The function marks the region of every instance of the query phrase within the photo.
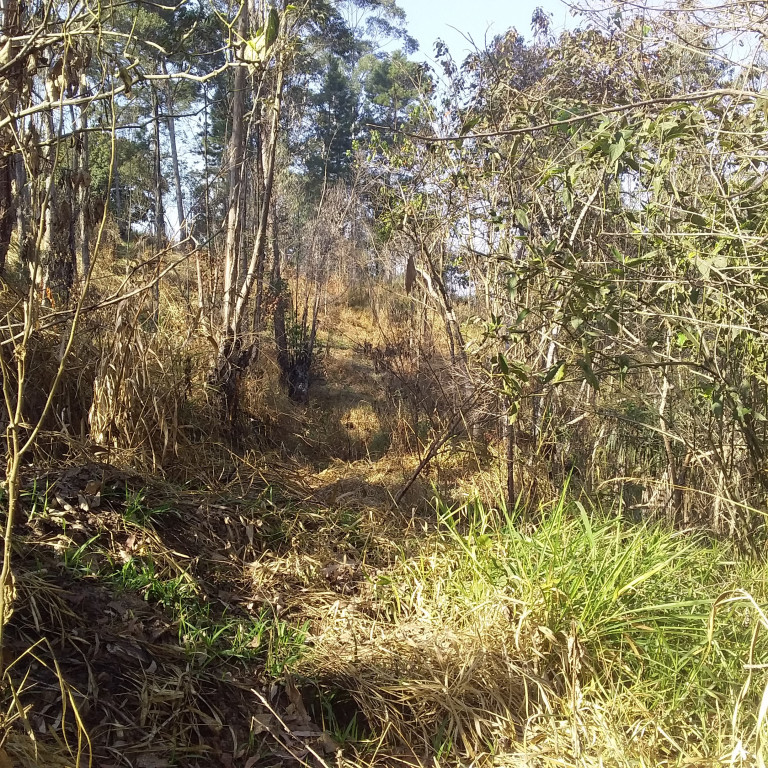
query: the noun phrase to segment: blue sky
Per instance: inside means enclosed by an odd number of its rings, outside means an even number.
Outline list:
[[[471,46],[461,33],[468,34],[481,49],[487,37],[488,41],[513,26],[526,37],[531,37],[530,21],[535,7],[541,7],[547,12],[552,14],[554,29],[562,29],[569,17],[569,9],[558,0],[398,0],[398,5],[404,9],[407,15],[407,24],[409,31],[420,43],[420,50],[413,58],[431,58],[434,52],[433,43],[438,38],[443,39],[456,59],[462,59]]]

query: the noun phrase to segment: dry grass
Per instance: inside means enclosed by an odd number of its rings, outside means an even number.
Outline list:
[[[491,428],[482,451],[458,434],[425,466],[398,507],[393,502],[444,425],[418,393],[446,371],[436,327],[423,332],[435,355],[419,368],[403,358],[399,373],[418,396],[409,404],[391,370],[374,370],[374,348],[384,349],[402,330],[403,301],[373,297],[379,315],[339,305],[329,308],[329,333],[308,407],[291,404],[279,385],[279,372],[266,338],[257,371],[242,384],[243,422],[236,447],[216,424],[216,405],[203,395],[209,342],[181,331],[189,326],[182,279],[173,277],[162,286],[160,330],[146,329],[140,305],[113,338],[114,312],[96,313],[83,329],[105,343],[83,340],[67,387],[88,407],[82,385],[96,380],[94,412],[112,467],[87,461],[93,448],[72,433],[65,443],[51,428],[47,456],[54,470],[26,473],[25,522],[17,544],[16,602],[2,704],[0,765],[87,765],[156,768],[173,765],[524,766],[759,765],[764,679],[762,633],[750,647],[749,617],[738,615],[747,633],[715,621],[709,715],[685,724],[677,711],[690,703],[680,691],[698,681],[686,667],[650,670],[659,661],[648,651],[650,615],[613,611],[617,593],[633,595],[652,583],[645,606],[666,605],[699,589],[707,558],[717,565],[721,587],[750,586],[758,613],[764,610],[764,570],[729,571],[725,553],[703,547],[682,575],[663,560],[648,564],[630,529],[615,531],[597,546],[589,526],[559,549],[558,530],[572,533],[578,510],[549,528],[505,531],[503,508],[478,523],[476,511],[496,504],[504,484],[500,442]],[[523,504],[533,509],[556,490],[540,459],[523,457],[516,469]],[[755,665],[734,726],[729,723],[747,659]],[[692,638],[707,622],[682,611],[679,620]],[[53,336],[39,347],[40,381],[54,348]],[[598,570],[612,559],[626,581],[610,586],[611,575]],[[619,568],[625,542],[637,569],[631,577]],[[105,270],[100,291],[117,284],[119,269]],[[454,512],[432,504],[434,495],[464,505]],[[679,577],[680,596],[661,577]],[[711,580],[702,604],[718,597]],[[632,685],[615,682],[629,671],[636,676]],[[663,642],[679,642],[674,630]]]
[[[252,485],[250,497],[244,498],[230,485],[202,495],[156,483],[153,488],[132,485],[133,479],[108,467],[93,465],[28,481],[26,528],[17,535],[17,603],[9,626],[3,706],[8,708],[0,726],[7,738],[4,746],[16,765],[133,765],[137,768],[199,764],[199,760],[245,760],[261,754],[268,764],[283,755],[307,755],[306,736],[273,735],[272,710],[285,713],[282,689],[272,687],[263,663],[276,664],[290,649],[292,625],[278,620],[255,598],[246,578],[245,564],[257,558],[265,540],[259,530],[273,505],[264,494],[266,487]],[[307,720],[301,733],[319,731]],[[268,726],[254,732],[253,718]]]

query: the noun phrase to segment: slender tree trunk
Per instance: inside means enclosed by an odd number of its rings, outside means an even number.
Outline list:
[[[56,225],[55,212],[58,206],[58,192],[56,184],[57,149],[56,134],[52,109],[47,109],[43,117],[43,123],[46,129],[45,135],[48,146],[46,164],[45,192],[42,198],[42,204],[44,208],[41,212],[41,217],[43,230],[40,242],[39,256],[42,268],[40,290],[41,301],[45,305],[49,304],[52,293],[50,285],[52,273],[56,270],[57,255],[56,239],[59,235]]]
[[[238,294],[233,317],[233,326],[236,330],[241,324],[245,309],[257,276],[257,268],[260,255],[264,247],[268,223],[274,183],[275,167],[284,81],[284,71],[281,64],[278,69],[274,100],[272,108],[272,117],[265,163],[265,182],[259,214],[259,220],[252,252],[244,282]]]
[[[177,215],[179,223],[179,235],[182,242],[188,239],[188,230],[184,208],[184,202],[175,129],[175,120],[172,89],[172,84],[169,78],[166,82],[166,117],[174,179]],[[168,76],[167,64],[163,59],[162,70],[164,75]]]
[[[228,150],[229,172],[229,183],[224,260],[222,326],[224,341],[221,348],[225,355],[229,353],[224,350],[227,343],[236,337],[236,323],[234,313],[237,288],[238,256],[241,244],[242,222],[241,211],[244,147],[244,116],[247,75],[245,66],[237,66],[235,70],[233,96],[231,131]],[[239,38],[243,40],[247,39],[249,19],[249,4],[246,0],[241,7],[237,30]]]
[[[155,244],[157,263],[157,269],[159,274],[161,254],[166,245],[165,218],[162,183],[163,182],[162,171],[159,97],[157,89],[153,87],[152,94],[154,140],[153,144],[154,158],[155,209],[154,213],[155,233]],[[159,309],[160,281],[156,280],[153,290],[153,324],[156,329],[159,322]]]
[[[13,191],[13,174],[14,159],[13,155],[9,153],[0,156],[0,275],[4,272],[7,254],[10,244],[16,216]]]
[[[16,131],[14,124],[0,134],[0,275],[4,272],[7,255],[11,240],[16,217],[16,207],[13,187],[16,167],[16,155],[14,148]],[[20,8],[18,0],[4,0],[2,7],[3,18],[2,27],[4,37],[8,39],[18,35],[20,23]],[[17,99],[15,90],[19,88],[21,73],[19,64],[10,72],[4,73],[3,80],[10,92],[6,95],[0,108],[0,117],[7,117],[14,111]]]
[[[284,79],[284,64],[279,55],[275,64],[275,86],[269,102],[271,117],[265,155],[264,188],[261,192],[253,244],[245,275],[239,285],[237,251],[242,220],[239,204],[243,182],[242,166],[243,143],[243,125],[237,125],[237,116],[242,115],[244,95],[244,75],[237,75],[233,106],[231,189],[227,229],[227,247],[225,253],[225,276],[222,336],[215,368],[211,375],[211,382],[220,393],[231,428],[235,430],[239,379],[254,359],[257,349],[255,343],[244,347],[242,333],[246,313],[259,272],[258,266],[265,246],[274,181]],[[239,27],[245,32],[242,17]]]
[[[15,157],[15,166],[14,170],[15,176],[16,210],[16,224],[19,260],[22,264],[30,262],[30,242],[33,236],[30,230],[30,226],[32,222],[32,207],[30,185],[23,156],[20,154]]]
[[[273,291],[276,297],[273,316],[273,321],[278,367],[284,376],[289,368],[289,355],[288,351],[285,321],[286,306],[285,293],[282,282],[281,269],[281,258],[279,249],[277,215],[273,205],[272,220],[272,252],[273,258],[271,282]]]
[[[78,199],[80,230],[80,272],[83,279],[87,276],[90,269],[90,252],[91,220],[89,207],[90,203],[89,189],[90,185],[90,176],[88,170],[90,166],[89,141],[87,106],[83,105],[80,109],[80,134],[78,138],[81,161],[81,170],[78,191]]]

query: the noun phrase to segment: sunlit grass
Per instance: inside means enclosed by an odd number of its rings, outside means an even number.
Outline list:
[[[436,502],[437,527],[403,541],[392,565],[370,573],[372,604],[345,622],[330,614],[321,620],[315,651],[300,664],[304,673],[345,687],[373,726],[391,728],[392,739],[421,744],[439,760],[459,761],[479,754],[498,760],[559,750],[559,757],[598,763],[609,755],[619,765],[720,757],[740,750],[746,765],[757,760],[761,696],[766,684],[765,668],[753,669],[750,688],[741,694],[747,675],[743,665],[752,657],[754,667],[768,658],[768,633],[754,635],[755,609],[743,602],[715,615],[709,632],[713,608],[721,594],[739,585],[755,595],[756,606],[765,602],[765,570],[762,565],[738,559],[731,547],[694,535],[683,536],[659,524],[636,524],[562,498],[541,509],[537,526],[526,524],[518,514],[472,502],[453,508]]]

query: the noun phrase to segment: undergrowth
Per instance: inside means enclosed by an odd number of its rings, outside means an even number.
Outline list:
[[[759,734],[766,725],[760,706],[768,679],[763,663],[768,655],[768,635],[761,629],[759,607],[766,602],[765,566],[738,558],[730,546],[700,536],[679,534],[660,524],[636,524],[564,499],[542,509],[538,526],[525,526],[516,515],[475,502],[452,508],[436,502],[437,525],[423,536],[402,541],[390,567],[370,570],[371,600],[363,609],[351,603],[342,622],[336,605],[317,617],[318,631],[314,652],[299,665],[308,678],[333,682],[350,693],[373,730],[422,756],[449,763],[483,759],[514,763],[540,757],[556,764],[682,764],[693,759],[727,760],[735,764],[760,764]],[[756,602],[730,600],[726,613],[712,612],[721,596],[737,589],[748,591]],[[750,657],[754,668],[747,689],[745,664]]]
[[[190,688],[183,700],[195,708],[214,706],[214,682],[244,676],[244,691],[267,690],[299,732],[323,733],[325,750],[304,764],[374,765],[396,758],[415,765],[670,765],[715,764],[762,766],[768,695],[768,638],[766,565],[707,535],[675,531],[662,523],[637,523],[563,495],[531,515],[473,500],[455,506],[435,500],[430,513],[413,510],[409,518],[391,507],[358,505],[342,487],[335,503],[312,501],[306,491],[291,501],[269,487],[248,500],[228,491],[209,501],[159,498],[156,491],[119,494],[119,513],[93,529],[97,516],[47,507],[54,494],[30,494],[31,522],[45,530],[60,525],[59,567],[84,590],[105,587],[113,597],[99,603],[127,621],[133,646],[156,625],[206,687]],[[58,622],[71,623],[62,591],[45,585],[47,566],[23,578],[35,608],[29,621],[49,636]],[[266,754],[263,740],[280,734],[264,693],[258,696],[260,712],[239,755]],[[172,715],[179,734],[172,743],[193,750],[187,718],[164,693],[173,682],[158,685],[157,722]],[[200,548],[192,558],[174,549],[193,546]],[[44,601],[58,601],[45,621]],[[158,653],[152,640],[145,653]]]

